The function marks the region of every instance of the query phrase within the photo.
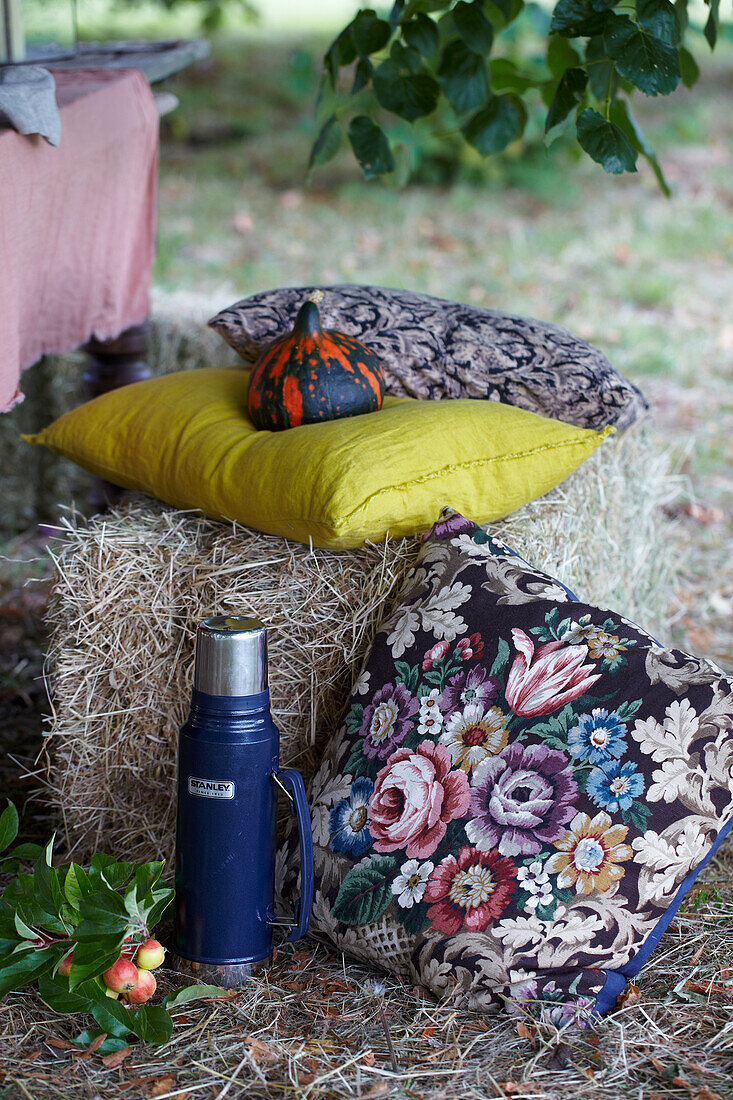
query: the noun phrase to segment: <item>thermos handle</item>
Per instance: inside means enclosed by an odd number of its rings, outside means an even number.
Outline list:
[[[313,901],[314,883],[314,864],[311,820],[303,778],[296,769],[285,768],[273,773],[273,777],[285,790],[288,795],[292,810],[296,816],[299,838],[301,873],[301,895],[296,901],[292,928],[284,942],[294,942],[306,934],[309,927]]]

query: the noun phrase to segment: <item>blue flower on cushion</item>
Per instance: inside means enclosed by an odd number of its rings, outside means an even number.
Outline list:
[[[357,860],[371,847],[373,840],[368,827],[368,803],[373,790],[373,782],[367,778],[361,777],[356,779],[352,785],[349,798],[339,800],[331,810],[329,818],[330,828],[330,847],[334,850],[351,856]]]
[[[637,771],[634,762],[627,762],[621,765],[620,761],[614,761],[605,765],[604,769],[596,768],[588,777],[586,788],[588,794],[597,805],[612,812],[631,808],[633,798],[641,794],[644,789],[644,777]]]
[[[620,718],[617,712],[609,712],[602,708],[596,708],[589,714],[584,714],[579,718],[578,725],[570,729],[568,736],[568,745],[572,754],[595,765],[599,765],[622,756],[626,748],[626,725]]]

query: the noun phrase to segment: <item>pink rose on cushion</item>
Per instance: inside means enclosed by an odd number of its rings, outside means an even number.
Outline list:
[[[588,655],[588,647],[584,645],[567,645],[559,640],[544,644],[535,652],[534,643],[523,630],[514,628],[512,634],[514,645],[518,652],[508,676],[505,695],[509,705],[517,716],[532,717],[547,714],[578,698],[587,691],[590,686],[600,678],[600,674],[593,674],[595,665],[583,663]]]
[[[450,754],[444,747],[426,740],[421,743],[414,752],[406,748],[396,750],[378,774],[369,804],[369,827],[376,851],[389,852],[404,848],[408,858],[425,859],[433,853],[446,833],[447,823],[466,814],[470,806],[470,790],[466,774],[462,770],[452,771]]]
[[[425,671],[432,669],[434,663],[442,659],[450,648],[449,643],[445,641],[442,641],[437,643],[425,653],[422,664],[422,670]]]

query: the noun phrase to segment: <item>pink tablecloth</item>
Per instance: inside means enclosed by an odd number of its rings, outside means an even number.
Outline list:
[[[0,411],[6,411],[23,398],[18,387],[21,371],[46,354],[73,350],[92,336],[108,340],[148,316],[150,276],[154,251],[159,118],[148,82],[139,71],[58,71],[54,73],[62,125],[61,145],[55,149],[38,136],[27,137],[8,129],[0,129]]]

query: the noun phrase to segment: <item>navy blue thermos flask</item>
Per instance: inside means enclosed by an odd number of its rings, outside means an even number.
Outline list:
[[[191,711],[179,734],[177,827],[175,883],[176,894],[175,949],[178,966],[230,988],[237,986],[272,959],[274,926],[289,927],[288,942],[296,940],[308,931],[313,893],[313,856],[311,826],[303,779],[297,770],[279,767],[279,733],[270,714],[266,630],[257,619],[220,616],[204,619],[197,630]],[[298,824],[301,865],[301,889],[292,920],[274,914],[274,880],[278,792],[287,799]]]

